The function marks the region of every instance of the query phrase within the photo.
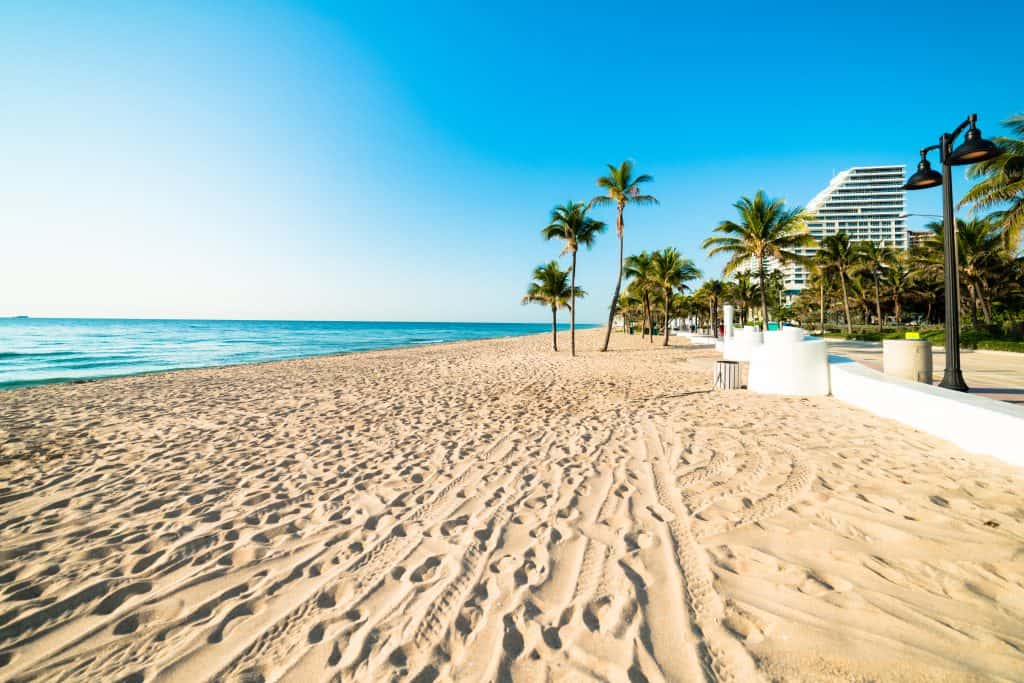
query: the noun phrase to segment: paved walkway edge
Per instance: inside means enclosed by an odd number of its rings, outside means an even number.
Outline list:
[[[971,394],[963,394],[934,386],[887,376],[847,357],[831,355],[829,361],[831,394],[840,400],[947,440],[968,451],[992,455],[1015,466],[1024,467],[1024,408]]]

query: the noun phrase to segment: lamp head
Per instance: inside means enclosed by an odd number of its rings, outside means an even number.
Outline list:
[[[904,190],[916,190],[929,188],[941,185],[943,181],[942,175],[938,172],[932,169],[926,157],[926,152],[922,151],[921,158],[916,171],[901,188]]]
[[[987,160],[998,156],[1003,152],[994,143],[981,137],[981,132],[972,121],[971,125],[966,134],[964,142],[951,153],[947,162],[951,165],[960,165],[971,164]]]

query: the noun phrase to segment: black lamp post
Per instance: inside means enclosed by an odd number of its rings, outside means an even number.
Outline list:
[[[991,141],[983,139],[976,125],[977,115],[972,114],[951,133],[942,133],[939,144],[921,149],[917,171],[910,177],[902,189],[917,190],[943,185],[943,218],[945,305],[945,370],[940,386],[945,388],[963,392],[968,391],[960,366],[959,331],[959,299],[958,274],[957,236],[952,193],[951,166],[971,164],[993,158],[1001,154],[1001,150]],[[939,150],[942,173],[932,170],[926,154],[935,149]],[[968,128],[964,142],[954,150],[953,144],[964,128]]]

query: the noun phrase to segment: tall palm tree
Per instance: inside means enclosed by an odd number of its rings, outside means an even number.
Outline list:
[[[653,182],[653,176],[643,174],[633,177],[633,161],[625,160],[617,167],[608,163],[609,175],[597,178],[597,185],[605,190],[605,194],[594,197],[589,206],[614,204],[617,210],[616,221],[616,229],[619,242],[619,264],[617,281],[611,302],[607,327],[602,352],[606,352],[609,344],[612,325],[616,311],[622,281],[624,265],[623,238],[624,228],[623,213],[627,204],[646,205],[657,204],[658,200],[654,196],[641,193],[640,184]]]
[[[551,211],[550,224],[541,231],[546,240],[561,239],[565,243],[562,252],[571,254],[571,275],[570,292],[575,291],[575,282],[577,267],[577,253],[580,245],[590,248],[597,236],[606,229],[605,223],[598,221],[587,216],[588,206],[581,202],[570,201],[561,206],[557,206]],[[575,357],[575,297],[571,296],[569,309],[570,313],[570,354]]]
[[[684,291],[687,287],[687,283],[699,278],[703,275],[692,260],[683,257],[677,249],[667,246],[664,250],[654,252],[652,259],[651,279],[653,284],[662,290],[664,302],[664,311],[665,317],[663,346],[668,346],[669,340],[669,324],[674,290]]]
[[[863,241],[856,244],[859,251],[859,266],[861,271],[869,276],[873,284],[875,296],[875,304],[878,327],[878,331],[882,333],[883,325],[881,306],[880,284],[886,270],[892,266],[896,257],[896,251],[891,247],[869,241]]]
[[[766,289],[766,260],[770,257],[781,263],[803,260],[793,250],[801,247],[814,246],[814,240],[807,231],[806,222],[812,216],[801,207],[787,209],[783,201],[778,199],[768,199],[763,190],[759,190],[753,199],[743,196],[734,205],[739,214],[739,222],[723,221],[714,230],[723,235],[710,237],[703,242],[703,248],[708,249],[709,257],[723,252],[731,256],[722,273],[728,275],[752,260],[756,264],[760,290],[762,325],[767,329],[768,311]]]
[[[624,275],[630,282],[629,286],[643,302],[644,329],[642,329],[642,340],[646,329],[650,332],[651,340],[653,344],[653,318],[651,308],[651,296],[654,290],[653,269],[653,260],[652,255],[644,251],[639,254],[628,256],[624,262]]]
[[[557,309],[569,306],[570,299],[583,297],[587,294],[578,288],[574,290],[570,288],[569,279],[570,272],[559,269],[558,261],[554,260],[536,267],[533,273],[533,280],[528,287],[527,293],[520,302],[524,305],[534,303],[549,306],[552,314],[552,338],[553,350],[557,352]]]
[[[1011,130],[1014,137],[994,137],[993,142],[1004,151],[1001,156],[971,165],[967,170],[968,177],[981,179],[961,199],[960,206],[971,205],[973,212],[1000,207],[1007,207],[996,214],[1001,223],[1005,247],[1015,252],[1021,242],[1021,237],[1024,232],[1024,113],[1019,113],[1002,122]]]
[[[824,238],[821,242],[818,256],[823,267],[829,272],[836,276],[840,283],[845,315],[847,334],[852,334],[852,325],[850,313],[848,283],[851,274],[859,264],[859,251],[844,230]]]

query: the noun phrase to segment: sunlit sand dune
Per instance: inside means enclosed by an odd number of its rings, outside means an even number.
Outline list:
[[[600,330],[579,332],[580,358],[551,352],[548,335],[165,374],[0,392],[0,679],[107,681],[292,680],[750,681],[763,680],[1020,680],[1024,667],[1024,482],[1023,472],[834,401],[708,391],[713,354],[674,341],[669,349],[617,334],[611,353],[597,354]]]

